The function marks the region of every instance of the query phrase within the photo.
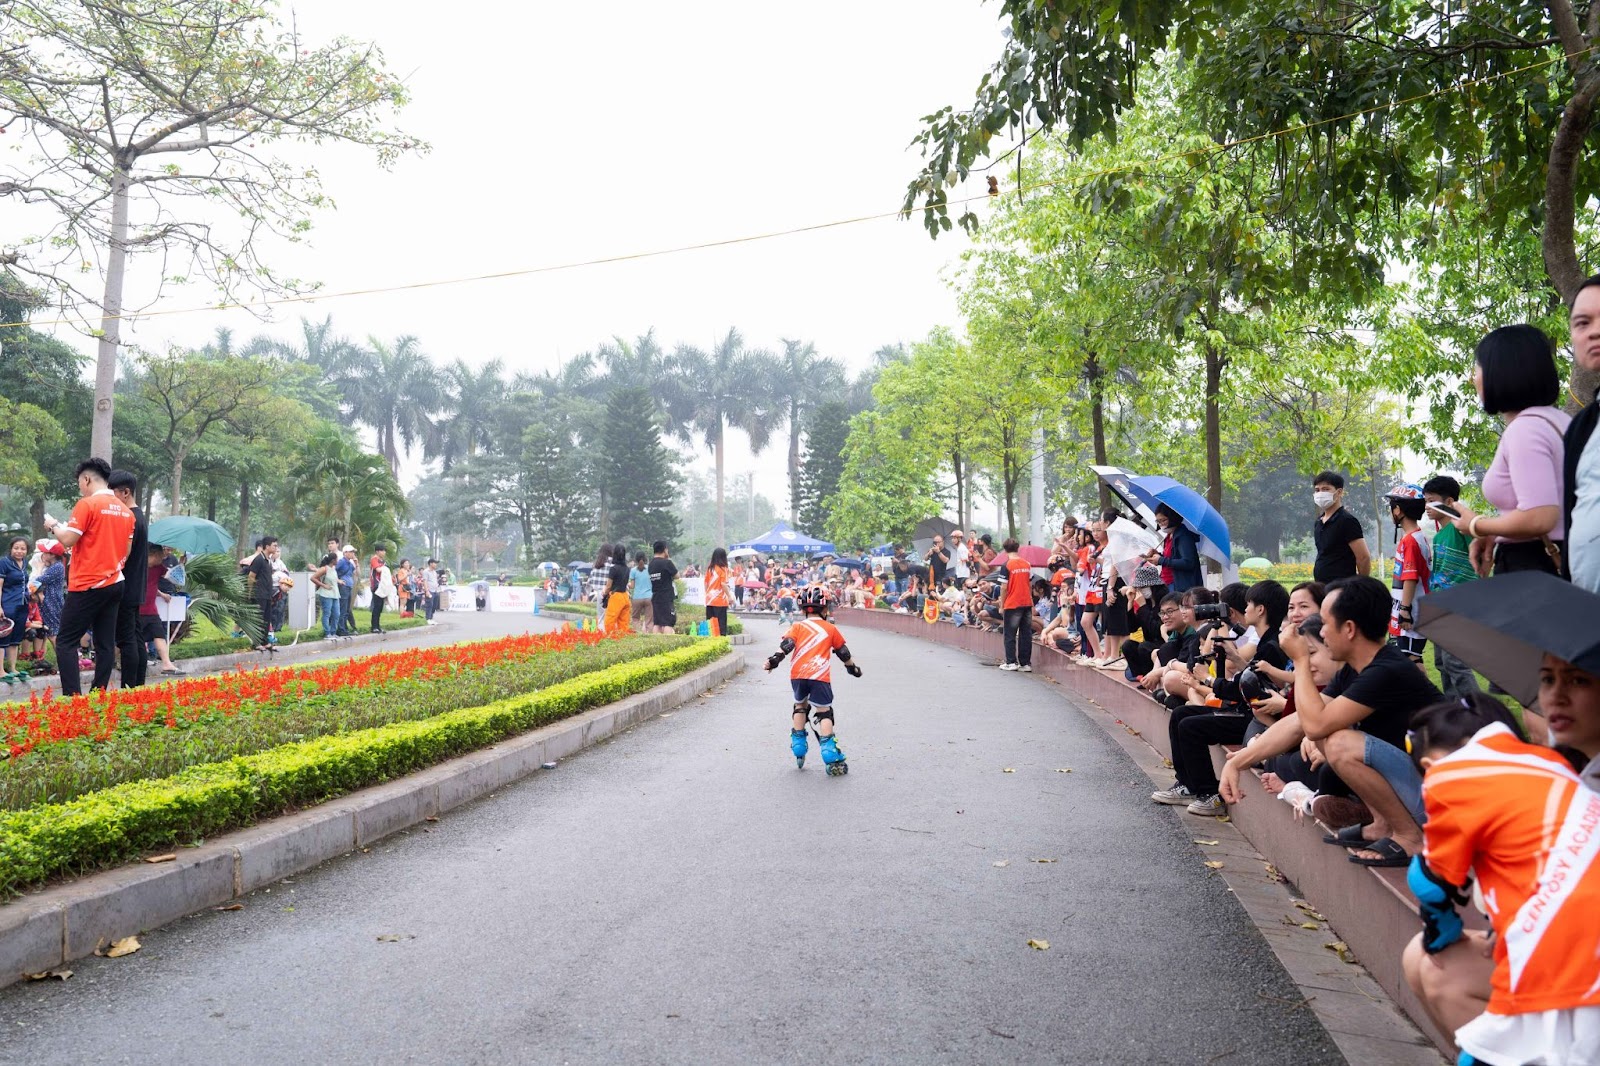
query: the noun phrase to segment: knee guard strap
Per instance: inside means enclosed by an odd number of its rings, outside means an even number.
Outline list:
[[[820,722],[824,720],[833,721],[833,708],[830,706],[816,706],[812,712],[812,718],[814,722]]]
[[[793,713],[805,715],[810,713],[811,705],[808,701],[798,701],[793,704]]]

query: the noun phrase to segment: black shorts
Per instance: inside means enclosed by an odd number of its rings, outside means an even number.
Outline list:
[[[664,604],[659,601],[652,601],[652,620],[654,625],[664,627],[674,627],[677,623],[674,605],[670,603]]]
[[[142,642],[147,642],[157,639],[167,639],[167,626],[157,615],[139,615],[139,637]]]

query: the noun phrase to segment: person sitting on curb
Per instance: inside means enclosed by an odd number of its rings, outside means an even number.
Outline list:
[[[1166,641],[1152,652],[1150,669],[1141,676],[1140,685],[1153,695],[1161,691],[1164,674],[1170,666],[1192,660],[1198,654],[1199,632],[1194,628],[1193,605],[1181,593],[1169,593],[1160,603],[1159,616]]]
[[[1294,661],[1294,701],[1300,726],[1326,761],[1320,793],[1354,792],[1374,817],[1370,827],[1352,826],[1327,839],[1357,849],[1349,860],[1361,866],[1404,867],[1422,846],[1421,777],[1406,751],[1406,734],[1412,713],[1443,699],[1437,687],[1388,639],[1393,600],[1387,587],[1371,576],[1336,580],[1329,587],[1322,606],[1323,638],[1334,658],[1343,665],[1327,688],[1319,693],[1310,669],[1308,644],[1297,634],[1290,634],[1283,649]]]

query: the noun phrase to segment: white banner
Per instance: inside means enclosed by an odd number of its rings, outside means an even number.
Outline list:
[[[685,587],[682,599],[683,604],[703,607],[705,603],[704,577],[683,578]]]
[[[532,614],[535,604],[535,589],[527,586],[491,586],[489,590],[489,610],[493,612],[516,612]],[[470,597],[467,602],[471,603]]]
[[[476,610],[475,593],[470,585],[450,585],[448,589],[448,597],[441,596],[442,601],[447,599],[448,605],[441,604],[442,608],[451,611],[472,611]]]

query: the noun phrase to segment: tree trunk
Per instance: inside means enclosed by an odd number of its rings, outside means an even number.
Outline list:
[[[170,486],[171,490],[171,499],[169,503],[169,514],[178,515],[181,497],[181,487],[184,463],[186,457],[186,453],[180,453],[174,459],[171,476]]]
[[[714,449],[715,459],[717,536],[716,546],[726,545],[724,483],[724,430],[720,417],[716,429]]]
[[[29,514],[33,537],[35,541],[44,536],[45,499],[41,497],[35,497],[30,504]]]
[[[1089,380],[1091,400],[1092,444],[1095,465],[1108,465],[1105,435],[1103,399],[1104,390],[1103,381],[1104,373],[1099,364],[1097,353],[1090,352],[1086,362],[1086,374]],[[1114,503],[1109,487],[1097,478],[1100,504],[1102,512],[1113,508]]]
[[[799,496],[800,448],[800,439],[801,433],[799,421],[801,413],[798,405],[791,405],[790,438],[788,458],[788,471],[790,495],[790,524],[798,528]]]
[[[967,529],[965,478],[962,462],[961,453],[958,446],[951,452],[952,464],[956,487],[956,500],[957,522],[963,530]]]
[[[112,463],[113,443],[114,395],[126,261],[128,253],[127,238],[129,223],[129,164],[119,159],[111,181],[112,214],[110,239],[107,251],[107,267],[103,293],[101,330],[97,343],[94,410],[92,419],[90,453]]]
[[[1569,306],[1587,276],[1576,255],[1574,231],[1575,203],[1575,176],[1584,144],[1594,125],[1596,100],[1600,98],[1600,72],[1580,68],[1572,95],[1565,106],[1550,148],[1545,191],[1545,224],[1541,240],[1542,252],[1547,274],[1565,304]],[[1570,381],[1572,393],[1568,399],[1572,410],[1589,401],[1600,386],[1600,375],[1585,370],[1574,360]],[[1586,57],[1578,56],[1568,62],[1585,63]],[[1574,19],[1570,31],[1576,34],[1576,23]],[[1553,9],[1566,5],[1554,4]]]
[[[251,507],[251,498],[249,482],[241,482],[240,487],[239,520],[239,537],[238,544],[242,545],[248,542],[248,537]]]
[[[214,486],[209,493],[207,505],[207,519],[214,522],[216,520],[217,498]]]
[[[1205,421],[1204,427],[1207,477],[1207,500],[1221,514],[1222,482],[1220,447],[1220,386],[1227,359],[1208,342],[1206,348]]]

